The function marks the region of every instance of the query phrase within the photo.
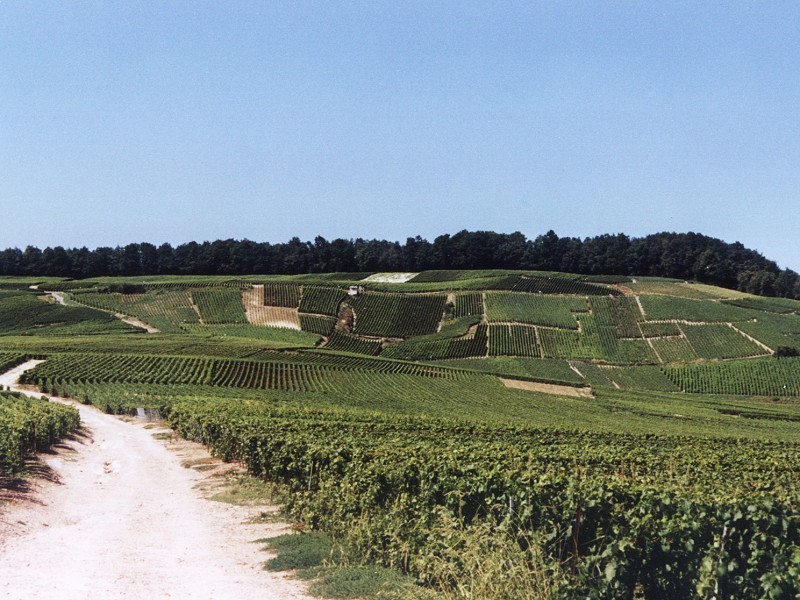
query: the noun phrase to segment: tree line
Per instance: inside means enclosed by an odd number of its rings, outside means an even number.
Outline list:
[[[291,274],[339,272],[412,271],[447,269],[515,269],[561,271],[588,275],[663,276],[707,283],[761,295],[800,298],[800,275],[789,269],[780,269],[776,263],[737,242],[729,243],[697,233],[658,233],[634,239],[624,234],[606,234],[588,238],[559,237],[552,230],[531,240],[518,232],[509,234],[465,230],[452,235],[440,235],[431,242],[420,237],[409,238],[403,243],[383,240],[341,239],[327,240],[320,236],[306,243],[295,237],[284,244],[231,239],[200,243],[192,241],[174,247],[170,244],[135,243],[114,247],[83,248],[46,247],[9,248],[0,252],[0,276],[53,276],[79,279],[98,276]]]

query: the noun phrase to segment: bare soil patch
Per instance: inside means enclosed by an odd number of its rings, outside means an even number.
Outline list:
[[[264,285],[254,285],[251,289],[242,291],[242,299],[248,322],[253,325],[297,330],[301,330],[298,309],[263,305]]]
[[[501,380],[506,387],[510,388],[563,396],[590,398],[593,396],[590,388],[581,388],[528,381],[501,378]]]

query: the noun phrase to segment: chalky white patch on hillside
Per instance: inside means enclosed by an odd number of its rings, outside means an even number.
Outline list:
[[[376,273],[361,281],[371,283],[404,283],[414,278],[419,273]]]

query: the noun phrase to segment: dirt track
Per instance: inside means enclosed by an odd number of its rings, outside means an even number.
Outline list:
[[[0,598],[118,599],[186,598],[219,599],[305,599],[300,583],[262,570],[261,566],[268,557],[253,540],[284,532],[285,528],[268,524],[244,524],[265,507],[241,507],[205,500],[197,488],[210,476],[181,465],[182,454],[168,448],[171,442],[157,440],[143,422],[127,422],[78,404],[84,426],[83,433],[43,458],[61,483],[39,480],[32,497],[0,507]],[[199,445],[182,442],[177,445],[183,455],[208,456]],[[3,386],[15,382],[28,363],[0,377]]]

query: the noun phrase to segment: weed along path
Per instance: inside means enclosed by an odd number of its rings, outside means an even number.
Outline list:
[[[285,527],[267,523],[247,523],[266,509],[218,503],[204,498],[199,488],[210,485],[211,471],[188,468],[181,464],[204,463],[207,468],[214,464],[202,447],[180,440],[165,440],[168,430],[146,428],[144,421],[126,421],[78,404],[84,431],[73,440],[60,445],[54,454],[41,456],[58,478],[58,482],[38,481],[34,497],[0,506],[0,598],[119,599],[186,598],[209,599],[305,599],[301,583],[261,569],[268,556],[254,540],[286,532]],[[30,362],[0,376],[0,385],[13,385],[20,374],[36,363]]]

